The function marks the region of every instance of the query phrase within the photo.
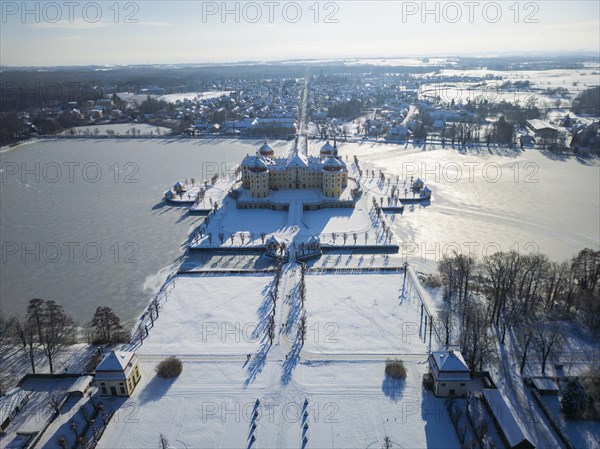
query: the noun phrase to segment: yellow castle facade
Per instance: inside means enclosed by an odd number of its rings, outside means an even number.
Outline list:
[[[267,198],[271,189],[320,189],[325,197],[339,197],[347,186],[348,182],[348,171],[346,165],[337,153],[337,147],[332,145],[328,142],[321,148],[319,157],[313,156],[307,156],[297,151],[291,158],[276,158],[273,149],[265,142],[259,149],[256,155],[247,155],[241,163],[242,177],[242,188],[250,190],[250,196],[254,198]]]

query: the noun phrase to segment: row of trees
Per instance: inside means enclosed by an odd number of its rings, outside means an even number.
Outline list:
[[[77,336],[77,326],[74,319],[66,313],[62,305],[50,299],[33,298],[29,301],[25,316],[6,318],[0,316],[0,335],[2,366],[3,372],[9,369],[10,363],[7,359],[16,348],[26,359],[32,373],[36,373],[36,369],[44,359],[47,363],[51,373],[55,372],[57,355],[67,346],[75,343]],[[110,344],[124,341],[127,336],[119,318],[110,307],[100,306],[96,310],[92,319],[86,326],[85,335],[90,343],[99,344]]]
[[[480,261],[468,255],[454,253],[443,257],[438,268],[448,308],[439,318],[446,345],[452,337],[457,340],[462,350],[467,356],[472,369],[481,368],[492,350],[492,329],[498,329],[500,340],[504,343],[507,329],[514,328],[521,347],[521,372],[525,367],[528,351],[533,343],[537,344],[544,373],[548,356],[560,346],[561,336],[557,319],[565,318],[577,320],[599,334],[600,332],[600,252],[585,248],[571,260],[560,263],[551,261],[543,254],[520,254],[514,251],[493,253]]]

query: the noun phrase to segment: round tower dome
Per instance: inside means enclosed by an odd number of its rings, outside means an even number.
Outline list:
[[[342,168],[342,163],[337,159],[332,156],[327,159],[323,164],[323,169],[327,171],[340,171]]]
[[[333,155],[333,148],[329,142],[328,140],[321,148],[320,151],[320,155],[323,156],[329,156]]]
[[[249,171],[256,173],[260,172],[264,172],[268,170],[267,164],[265,162],[262,157],[256,157],[249,167]]]
[[[259,149],[259,154],[263,156],[271,157],[274,156],[274,150],[268,145],[266,141],[265,141],[261,147]]]

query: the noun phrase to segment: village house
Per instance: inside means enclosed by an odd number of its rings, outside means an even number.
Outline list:
[[[95,376],[95,382],[99,390],[101,395],[122,396],[130,396],[139,382],[141,377],[138,364],[138,356],[133,352],[114,351],[113,349],[101,362],[96,369]]]
[[[471,379],[469,369],[465,362],[461,353],[451,349],[449,350],[435,351],[431,353],[428,360],[429,364],[429,371],[433,379],[433,391],[435,395],[439,397],[460,396],[465,396],[468,390]]]
[[[545,141],[549,141],[554,140],[558,138],[558,129],[555,127],[541,120],[537,119],[527,120],[526,124],[527,128],[533,133],[536,139],[540,139]]]

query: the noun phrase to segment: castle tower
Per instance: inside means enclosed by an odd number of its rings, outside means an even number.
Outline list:
[[[333,155],[333,148],[329,142],[329,140],[327,140],[327,142],[321,147],[320,151],[320,155],[321,161],[323,161]]]
[[[257,156],[248,168],[249,187],[251,196],[255,198],[264,198],[268,196],[269,192],[269,170],[267,165],[261,156]]]
[[[259,147],[258,154],[268,159],[272,160],[276,157],[275,156],[274,150],[270,147],[265,138],[265,140],[263,144],[260,148]]]
[[[332,156],[323,163],[322,172],[322,188],[323,194],[327,197],[339,197],[343,190],[342,185],[343,171],[343,165],[339,160]]]

